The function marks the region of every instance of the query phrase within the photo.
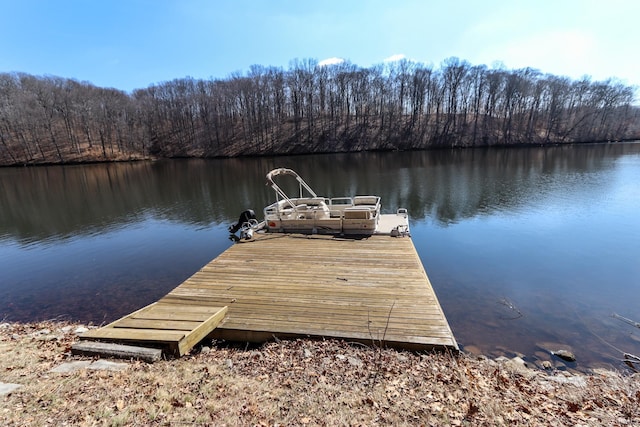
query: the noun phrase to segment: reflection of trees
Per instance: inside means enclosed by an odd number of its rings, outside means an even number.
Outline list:
[[[235,74],[223,80],[178,79],[134,91],[131,95],[121,91],[96,87],[88,83],[50,76],[38,77],[20,73],[0,73],[0,164],[27,164],[122,160],[145,157],[227,157],[241,155],[261,155],[421,149],[435,147],[462,147],[604,141],[640,137],[638,122],[640,111],[634,105],[634,89],[616,80],[592,81],[588,78],[575,81],[530,69],[508,70],[474,66],[457,58],[448,58],[438,68],[405,60],[364,69],[348,62],[330,66],[319,66],[314,60],[294,61],[288,70],[271,67],[253,66],[246,75]]]
[[[557,189],[548,187],[548,176],[559,174],[582,174],[604,169],[613,157],[640,152],[640,144],[597,144],[587,146],[508,149],[440,150],[424,152],[363,153],[263,158],[240,158],[221,160],[175,160],[171,161],[0,169],[0,233],[27,241],[46,238],[62,238],[78,234],[100,232],[148,216],[206,226],[212,223],[231,223],[243,209],[252,208],[259,211],[273,200],[272,190],[265,185],[265,173],[276,167],[294,168],[321,196],[332,197],[376,194],[382,197],[384,211],[393,212],[399,207],[407,207],[412,218],[420,220],[430,216],[445,224],[495,210],[510,210]],[[580,191],[579,187],[563,188],[559,191]],[[576,181],[573,185],[587,185]]]
[[[403,179],[411,186],[403,193],[407,196],[397,199],[397,205],[408,207],[412,217],[418,219],[430,216],[443,223],[455,222],[461,219],[490,213],[497,210],[510,211],[526,204],[532,203],[544,196],[556,191],[567,192],[583,191],[594,184],[593,180],[573,180],[569,183],[558,183],[559,176],[582,175],[600,171],[610,165],[611,159],[629,153],[640,153],[640,144],[598,144],[589,146],[573,147],[569,146],[538,148],[445,151],[427,156],[407,156],[408,178]],[[392,195],[382,200],[394,200]]]
[[[242,172],[242,168],[234,168],[232,161],[192,161],[146,162],[122,164],[100,164],[81,166],[54,166],[37,168],[17,169],[12,168],[1,170],[0,191],[0,229],[3,234],[9,234],[25,240],[70,236],[81,233],[101,232],[108,228],[135,221],[136,217],[153,216],[158,218],[206,225],[215,222],[227,221],[229,211],[235,216],[242,202],[237,192],[248,182],[257,177],[239,179],[233,171]]]

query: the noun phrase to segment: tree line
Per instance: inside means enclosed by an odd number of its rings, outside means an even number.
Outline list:
[[[557,144],[632,139],[640,139],[640,109],[634,105],[634,88],[614,79],[594,81],[587,77],[577,80],[543,73],[531,68],[512,70],[473,65],[457,58],[449,58],[437,67],[405,60],[363,68],[349,62],[324,66],[311,59],[293,61],[288,68],[252,66],[246,74],[235,73],[224,79],[201,80],[187,77],[157,84],[128,93],[66,78],[15,73],[0,73],[0,164],[62,163],[168,157],[221,157],[376,150],[409,150],[443,147],[465,147],[528,144]]]

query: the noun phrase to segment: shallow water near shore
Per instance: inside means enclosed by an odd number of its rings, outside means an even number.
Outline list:
[[[290,167],[297,171],[319,194],[329,197],[363,194],[381,195],[384,212],[394,212],[399,206],[409,209],[413,240],[456,338],[463,348],[493,356],[521,353],[529,360],[551,358],[547,350],[570,348],[578,358],[576,369],[604,366],[622,369],[623,352],[640,355],[640,330],[611,316],[615,313],[640,322],[640,143],[625,143],[559,147],[346,154],[250,159],[192,160],[0,169],[0,320],[29,321],[59,318],[100,324],[116,319],[163,296],[232,244],[226,229],[246,207],[259,211],[274,199],[263,177],[273,167]]]

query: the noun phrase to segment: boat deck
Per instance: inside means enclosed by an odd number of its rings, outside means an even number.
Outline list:
[[[167,313],[189,312],[194,307],[228,307],[224,320],[207,334],[210,338],[237,341],[263,342],[274,338],[328,337],[416,350],[439,349],[459,349],[410,237],[376,235],[360,238],[347,238],[335,236],[257,233],[254,239],[237,243],[206,265],[159,301]],[[153,327],[152,322],[147,322],[146,327]]]
[[[376,230],[374,234],[379,235],[391,235],[394,229],[399,230],[405,229],[409,233],[409,225],[408,216],[399,214],[381,214],[379,220]]]

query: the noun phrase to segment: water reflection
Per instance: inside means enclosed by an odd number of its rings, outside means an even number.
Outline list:
[[[415,219],[433,218],[445,225],[478,215],[489,215],[495,211],[511,211],[556,191],[593,191],[607,183],[579,181],[554,189],[554,177],[560,173],[579,178],[610,167],[615,158],[637,151],[637,144],[601,144],[590,147],[568,147],[505,149],[446,150],[421,153],[370,153],[249,159],[171,161],[0,169],[0,235],[13,238],[23,243],[106,232],[149,216],[202,226],[229,221],[248,206],[258,210],[271,201],[271,195],[264,185],[265,172],[276,167],[294,167],[319,193],[329,197],[370,193],[382,195],[385,211],[392,212],[398,207],[407,207]]]
[[[162,296],[230,245],[226,229],[244,208],[259,210],[274,199],[263,176],[274,167],[294,168],[319,194],[329,197],[362,194],[380,194],[386,213],[405,206],[411,214],[413,239],[459,342],[493,355],[505,348],[534,355],[540,342],[568,343],[581,351],[582,363],[614,362],[616,355],[595,336],[607,336],[615,346],[640,354],[640,340],[628,339],[636,333],[614,334],[621,327],[610,316],[613,311],[639,320],[640,232],[635,222],[640,206],[640,144],[600,144],[588,146],[503,149],[448,150],[424,152],[371,153],[217,160],[185,160],[78,166],[0,169],[0,318],[30,320],[64,316],[98,323],[109,321]],[[512,301],[523,317],[509,320],[510,311],[501,301]]]

